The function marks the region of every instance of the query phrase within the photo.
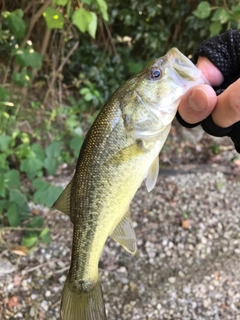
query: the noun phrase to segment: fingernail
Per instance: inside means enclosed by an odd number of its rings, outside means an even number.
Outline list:
[[[201,112],[207,108],[209,107],[209,100],[208,96],[204,90],[200,89],[194,89],[192,93],[189,97],[188,101],[190,106],[194,111]]]

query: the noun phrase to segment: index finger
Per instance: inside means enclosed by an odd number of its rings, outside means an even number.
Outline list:
[[[203,74],[212,86],[217,86],[221,84],[223,82],[224,78],[220,70],[210,61],[205,57],[200,56],[198,59],[196,66]]]

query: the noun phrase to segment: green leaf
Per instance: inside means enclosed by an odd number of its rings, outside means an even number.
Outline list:
[[[5,174],[5,175],[7,187],[10,188],[19,188],[20,186],[20,176],[18,171],[14,169],[13,169],[9,171]]]
[[[135,74],[141,71],[143,67],[143,64],[138,62],[130,61],[132,62],[128,62],[127,65],[129,69],[130,74]]]
[[[0,87],[0,101],[3,102],[1,101],[7,102],[9,99],[9,94],[8,90],[2,87]]]
[[[43,180],[44,179],[38,178],[33,181],[33,185],[36,189],[41,190],[46,189],[48,187],[48,183]]]
[[[56,159],[48,157],[46,158],[45,158],[44,162],[44,166],[47,170],[50,175],[54,175],[57,169],[57,164],[58,164]]]
[[[10,226],[19,226],[21,223],[21,216],[20,214],[16,203],[11,203],[8,208],[7,211],[7,216]]]
[[[19,137],[21,140],[21,141],[24,145],[28,145],[30,142],[30,135],[28,133],[24,132],[20,133],[18,133]]]
[[[7,22],[10,30],[16,39],[21,39],[24,37],[26,29],[26,25],[22,17],[17,14],[14,14],[14,12],[7,16]]]
[[[223,24],[229,21],[230,19],[230,15],[225,9],[221,8],[222,9],[217,9],[214,13],[212,18],[211,19],[212,21],[219,22],[222,24]]]
[[[5,174],[1,173],[0,174],[0,197],[1,197],[5,198],[6,192],[6,179]]]
[[[51,239],[50,236],[50,231],[48,227],[44,228],[40,234],[40,239],[41,237],[43,241],[47,243],[50,243]]]
[[[70,164],[72,160],[72,157],[69,151],[63,151],[61,154],[63,164],[64,163]]]
[[[16,16],[23,18],[24,14],[24,13],[22,9],[17,9],[13,11],[12,14],[14,14]]]
[[[3,153],[1,154],[0,152],[0,167],[1,169],[5,169],[9,170],[9,165],[7,159],[7,155],[8,157],[7,153]]]
[[[17,147],[16,152],[17,157],[21,160],[25,158],[31,158],[35,157],[35,153],[31,150],[29,145],[27,141],[26,145],[25,143],[21,144]],[[18,137],[19,139],[19,136]]]
[[[37,240],[39,238],[40,232],[40,231],[35,230],[31,230],[31,228],[42,228],[43,224],[44,224],[44,220],[43,218],[39,216],[36,216],[31,219],[31,221],[25,226],[30,229],[26,231],[25,230],[24,237],[28,243],[29,242],[28,246],[32,246]]]
[[[62,192],[62,188],[54,186],[46,182],[41,179],[36,179],[33,181],[33,185],[36,189],[36,191],[34,194],[34,199],[35,201],[43,204],[48,206],[49,207],[53,206],[52,205]]]
[[[76,114],[73,114],[68,117],[67,118],[65,124],[66,122],[66,127],[72,132],[74,128],[78,126],[79,124],[79,118],[78,120]]]
[[[183,219],[188,219],[188,215],[185,211],[182,215],[183,217]]]
[[[232,6],[231,10],[232,9],[229,13],[230,15],[230,20],[234,21],[235,19],[237,23],[238,20],[238,27],[240,24],[239,18],[240,16],[240,3],[236,6]]]
[[[209,2],[205,1],[203,1],[199,3],[196,10],[192,12],[194,13],[193,14],[199,18],[200,19],[204,19],[210,16],[211,10],[211,8]]]
[[[109,20],[107,11],[108,7],[106,1],[104,0],[97,0],[97,3],[102,14],[104,20],[107,21]]]
[[[56,200],[60,195],[62,191],[62,188],[53,186],[49,184],[47,184],[46,188],[37,190],[34,194],[34,199],[35,201],[43,204],[49,207],[51,207]]]
[[[3,151],[7,150],[11,141],[11,137],[4,135],[0,135],[0,150]]]
[[[36,143],[35,143],[31,145],[31,151],[33,151],[36,156],[36,158],[37,158],[43,162],[45,158],[45,154],[43,149],[40,144]]]
[[[69,0],[55,0],[52,2],[56,5],[62,6],[66,6]]]
[[[72,138],[70,142],[70,147],[72,150],[74,154],[74,157],[77,158],[78,158],[78,157],[80,150],[82,144],[84,139],[83,138],[83,137],[76,136]]]
[[[85,93],[84,100],[88,102],[94,99],[94,95],[90,92],[89,91],[86,95]]]
[[[89,5],[92,3],[92,0],[82,0],[81,2],[86,4]]]
[[[24,69],[20,72],[14,72],[12,76],[14,83],[21,87],[25,87],[27,88],[31,85],[32,77],[32,73],[29,71],[25,69]]]
[[[9,200],[0,200],[0,218],[2,214],[4,209],[7,209],[9,206],[9,202],[10,204]]]
[[[40,160],[36,158],[26,158],[28,159],[24,159],[21,163],[20,168],[21,171],[25,172],[28,178],[31,179],[35,177],[43,167],[43,162]]]
[[[97,27],[97,16],[94,12],[90,12],[92,16],[92,19],[88,26],[88,32],[92,38],[95,38]]]
[[[42,58],[41,54],[37,52],[32,50],[31,52],[31,49],[27,55],[28,63],[26,65],[31,67],[37,70],[40,70],[42,66]]]
[[[29,248],[33,246],[38,240],[39,239],[37,234],[34,234],[26,236],[22,239],[22,245],[23,245]]]
[[[26,67],[24,66],[29,66],[37,70],[41,69],[42,65],[42,55],[35,51],[30,47],[30,48],[25,49],[21,49],[15,50],[13,54],[15,55],[16,60],[20,66]]]
[[[84,95],[90,92],[90,89],[87,87],[83,87],[85,88],[80,89],[79,93],[83,95]]]
[[[211,37],[215,35],[219,34],[220,30],[221,32],[222,27],[221,23],[217,21],[216,22],[212,22],[210,25],[210,35]]]
[[[44,220],[43,218],[39,216],[34,216],[36,217],[33,217],[29,223],[27,225],[28,228],[41,228],[43,226]]]
[[[43,15],[45,19],[48,29],[63,29],[64,23],[64,18],[62,14],[56,9],[52,7],[48,7],[44,12]]]
[[[45,152],[46,154],[49,158],[54,158],[55,156],[55,158],[59,156],[61,152],[61,142],[53,142],[46,148]]]
[[[92,19],[92,17],[91,13],[83,8],[80,8],[75,11],[74,12],[72,17],[72,21],[75,26],[82,32],[84,32],[88,30],[88,27]]]
[[[83,132],[82,128],[78,126],[79,127],[74,128],[74,133],[82,138],[83,136]]]
[[[27,212],[28,212],[29,208],[28,206],[28,202],[26,197],[20,190],[16,189],[11,189],[9,193],[9,199],[11,202],[16,204],[18,209],[19,209],[21,215]]]

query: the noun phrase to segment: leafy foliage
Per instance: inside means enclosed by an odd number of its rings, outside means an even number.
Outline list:
[[[31,247],[34,245],[41,239],[45,242],[48,243],[50,242],[50,231],[48,227],[43,228],[42,231],[38,231],[36,230],[37,228],[39,229],[43,227],[44,221],[42,217],[36,216],[32,218],[30,222],[26,225],[27,231],[25,231],[24,236],[22,240],[22,244],[27,247]]]
[[[210,32],[210,36],[212,36],[216,35],[222,31],[223,26],[227,24],[228,28],[232,27],[233,28],[237,23],[237,28],[239,28],[240,26],[239,20],[240,12],[240,3],[232,4],[231,8],[225,7],[211,7],[210,3],[207,1],[204,1],[200,2],[196,10],[193,11],[193,13],[197,18],[201,19],[205,19],[210,18],[210,24],[209,28]]]

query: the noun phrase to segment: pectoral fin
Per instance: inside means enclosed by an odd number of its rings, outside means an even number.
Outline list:
[[[130,162],[136,158],[137,157],[142,155],[145,151],[144,146],[143,148],[142,143],[137,141],[137,142],[124,148],[113,155],[110,159],[108,163],[108,165],[111,165],[118,166],[124,163]]]
[[[70,181],[70,182],[67,186],[63,191],[59,197],[55,202],[52,207],[53,208],[58,210],[64,213],[69,216],[70,216],[70,197],[71,193],[72,181]]]
[[[137,252],[136,237],[133,227],[132,221],[129,214],[128,212],[124,218],[115,229],[113,233],[109,236],[117,242],[127,251],[132,254],[134,254]]]
[[[150,192],[154,187],[156,183],[159,171],[159,160],[158,155],[154,160],[152,164],[149,169],[145,182],[148,192]]]

